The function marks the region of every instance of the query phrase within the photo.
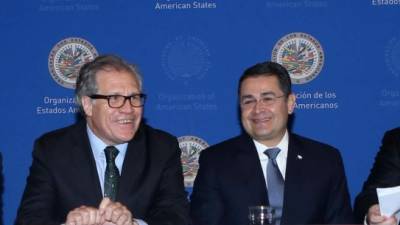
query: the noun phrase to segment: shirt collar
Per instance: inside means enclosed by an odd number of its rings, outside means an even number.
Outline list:
[[[288,146],[289,138],[288,131],[286,130],[284,135],[280,142],[275,146],[267,146],[253,139],[256,149],[260,158],[260,160],[268,160],[268,156],[265,155],[264,152],[267,149],[276,147],[280,149],[281,150],[278,156],[281,157],[283,157],[285,159],[287,158],[288,150]]]
[[[93,155],[94,153],[95,158],[101,158],[105,157],[104,149],[105,149],[108,145],[103,142],[99,137],[97,137],[91,129],[89,125],[87,123],[87,130],[89,141],[92,149]],[[115,145],[115,146],[119,151],[119,153],[117,157],[122,157],[122,160],[125,156],[127,148],[128,144],[129,143],[122,143],[124,144]]]

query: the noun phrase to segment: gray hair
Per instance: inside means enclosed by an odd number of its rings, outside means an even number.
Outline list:
[[[99,71],[104,70],[109,70],[126,71],[130,73],[135,78],[138,83],[140,92],[142,89],[142,78],[140,74],[136,65],[130,64],[118,56],[114,55],[104,55],[96,57],[94,60],[83,65],[80,70],[76,83],[75,95],[77,104],[80,108],[83,115],[84,113],[82,106],[82,96],[89,96],[97,93],[98,89],[96,79],[96,75]]]

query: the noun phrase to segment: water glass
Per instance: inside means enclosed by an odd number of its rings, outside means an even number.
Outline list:
[[[264,206],[260,205],[262,206],[250,206],[249,209],[249,219],[250,225],[270,225],[274,224],[274,220],[275,214],[274,216],[275,211],[274,208],[273,208],[269,206]]]

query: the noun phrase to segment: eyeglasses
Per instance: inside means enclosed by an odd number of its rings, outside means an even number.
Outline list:
[[[107,99],[109,107],[112,108],[121,108],[125,104],[126,100],[129,100],[131,106],[134,107],[141,107],[145,104],[146,95],[141,93],[139,94],[134,94],[129,96],[117,95],[102,95],[98,94],[90,95],[89,97],[93,99]]]
[[[242,97],[242,98],[240,101],[240,103],[241,107],[246,108],[252,108],[259,102],[266,106],[271,106],[275,104],[278,99],[283,97],[286,95],[275,96],[274,94],[271,94],[263,96],[259,99],[257,99],[253,97],[247,96]]]

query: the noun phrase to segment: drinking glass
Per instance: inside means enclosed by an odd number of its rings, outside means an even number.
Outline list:
[[[249,219],[250,225],[273,225],[275,220],[275,214],[274,216],[275,211],[273,207],[267,206],[259,205],[261,206],[250,206],[249,209]]]

